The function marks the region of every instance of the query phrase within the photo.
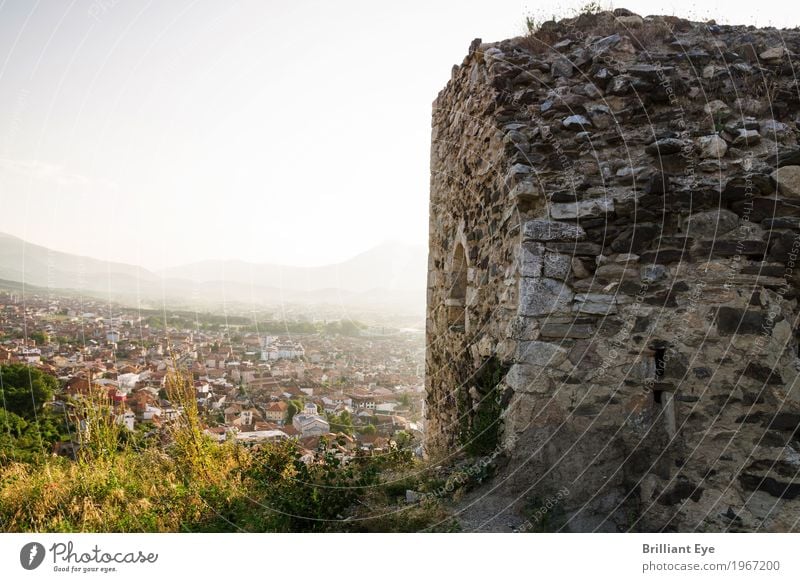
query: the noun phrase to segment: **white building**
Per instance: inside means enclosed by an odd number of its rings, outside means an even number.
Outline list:
[[[302,345],[298,342],[293,342],[288,340],[280,341],[275,336],[263,336],[262,341],[261,361],[272,361],[282,359],[289,359],[303,357],[305,356],[305,351]]]
[[[127,410],[123,413],[116,416],[116,422],[131,431],[135,430],[134,429],[135,421],[135,415],[131,410]]]
[[[293,427],[301,433],[302,437],[316,436],[320,436],[330,432],[330,425],[323,417],[318,414],[316,406],[312,403],[307,403],[302,412],[295,415],[292,420]]]

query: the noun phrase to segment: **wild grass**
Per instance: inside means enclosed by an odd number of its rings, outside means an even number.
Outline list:
[[[87,413],[81,452],[76,460],[43,456],[29,462],[0,460],[0,530],[8,532],[103,532],[350,531],[416,531],[443,520],[443,513],[437,504],[406,507],[396,487],[406,473],[418,475],[418,468],[409,451],[394,449],[380,456],[359,455],[344,464],[329,450],[322,448],[315,463],[303,463],[300,450],[294,442],[271,443],[251,448],[232,442],[216,443],[205,435],[187,376],[177,373],[170,376],[167,389],[171,402],[184,413],[164,431],[164,439],[142,444],[124,437],[126,433],[98,408]]]

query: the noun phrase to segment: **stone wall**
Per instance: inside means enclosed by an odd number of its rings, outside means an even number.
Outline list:
[[[433,105],[427,334],[428,450],[433,455],[447,455],[480,440],[479,452],[510,458],[493,485],[521,507],[532,497],[568,487],[563,530],[787,530],[800,527],[800,407],[798,403],[798,250],[800,246],[800,90],[794,73],[800,65],[800,32],[691,22],[672,17],[641,17],[619,10],[544,24],[536,36],[485,44],[476,39]],[[502,371],[498,385],[487,385],[487,365]],[[486,410],[500,411],[488,429]]]

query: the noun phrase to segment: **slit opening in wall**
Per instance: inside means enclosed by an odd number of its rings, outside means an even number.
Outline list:
[[[656,348],[654,351],[654,357],[655,381],[661,381],[664,376],[665,367],[666,363],[665,359],[666,349],[664,348]]]
[[[450,286],[446,303],[448,314],[448,323],[451,329],[456,329],[465,332],[466,326],[467,262],[465,249],[462,244],[457,244],[453,257],[452,269],[450,275]]]

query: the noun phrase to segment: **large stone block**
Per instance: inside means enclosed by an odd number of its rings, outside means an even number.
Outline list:
[[[546,366],[555,367],[562,363],[566,358],[568,354],[568,350],[559,346],[558,343],[538,341],[524,341],[519,343],[517,352],[516,361],[535,366]]]
[[[550,382],[544,373],[544,370],[540,367],[525,363],[515,363],[511,367],[505,379],[505,383],[516,392],[521,393],[530,393],[545,394],[550,391]]]
[[[539,243],[524,243],[520,249],[518,261],[519,273],[521,277],[541,277],[544,265],[544,247]]]
[[[568,254],[572,256],[597,256],[601,254],[603,249],[602,246],[596,243],[588,242],[553,242],[546,245],[547,250],[549,250],[560,253]]]
[[[557,222],[537,219],[525,222],[522,230],[523,240],[530,241],[541,241],[545,242],[554,241],[579,241],[585,239],[586,233],[580,226]]]
[[[554,203],[550,205],[550,214],[553,219],[561,220],[566,219],[588,218],[601,217],[614,211],[614,200],[610,198],[604,198],[565,203]]]
[[[723,235],[731,231],[739,225],[739,216],[727,209],[718,209],[693,214],[687,218],[685,230],[689,236],[697,238],[714,237]]]
[[[569,311],[573,296],[572,290],[564,282],[547,278],[527,278],[520,281],[520,300],[519,311],[520,315],[533,316],[548,315],[554,312],[563,311]]]
[[[743,309],[725,306],[719,308],[717,315],[717,330],[720,335],[758,335],[764,333],[769,333],[769,325],[764,313],[760,311]]]
[[[544,257],[543,273],[545,277],[561,280],[565,280],[569,277],[571,269],[571,263],[572,257],[568,255],[557,253],[547,252]]]
[[[580,339],[590,338],[594,332],[594,327],[589,324],[567,323],[546,323],[541,327],[540,336],[546,339],[563,339],[567,338]]]
[[[800,166],[784,166],[774,171],[770,176],[776,185],[781,195],[794,198],[800,197]]]

